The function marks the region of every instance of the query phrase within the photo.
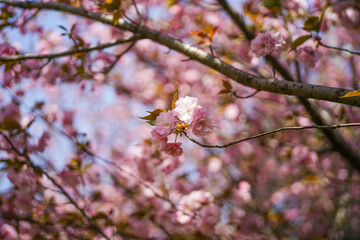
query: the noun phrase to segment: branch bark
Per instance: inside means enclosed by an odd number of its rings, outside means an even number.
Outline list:
[[[179,52],[194,60],[199,62],[215,70],[233,80],[239,83],[255,89],[259,90],[305,98],[310,98],[346,104],[360,107],[360,97],[348,98],[338,98],[351,91],[350,90],[302,83],[269,79],[253,75],[242,71],[209,54],[202,50],[192,46],[172,37],[155,30],[150,29],[145,26],[129,22],[121,18],[118,22],[115,27],[138,34],[142,38],[146,38]],[[23,2],[8,0],[0,0],[0,3],[4,3],[26,9],[30,9],[35,8],[61,11],[95,20],[106,24],[114,26],[112,16],[105,14],[97,13],[74,7],[68,4],[62,3],[46,2]],[[252,35],[248,32],[249,36]]]
[[[114,46],[124,43],[136,41],[136,40],[141,39],[137,36],[133,36],[128,38],[120,39],[116,40],[109,43],[93,46],[85,48],[86,47],[82,47],[71,50],[65,51],[60,53],[46,54],[40,55],[42,54],[32,54],[16,55],[8,57],[0,57],[0,62],[8,62],[21,61],[29,59],[50,59],[67,56],[75,54],[80,53],[88,52],[96,50],[100,50]]]

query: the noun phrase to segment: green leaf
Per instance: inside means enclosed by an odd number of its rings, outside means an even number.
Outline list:
[[[355,97],[360,96],[360,89],[356,90],[349,92],[343,96],[342,97],[338,97],[340,98]]]
[[[309,39],[313,37],[312,36],[311,34],[307,35],[306,35],[298,37],[291,45],[291,47],[289,51],[289,52],[296,49],[299,46]]]
[[[281,0],[263,0],[262,3],[262,5],[266,8],[273,10],[276,9],[280,9],[282,6]]]

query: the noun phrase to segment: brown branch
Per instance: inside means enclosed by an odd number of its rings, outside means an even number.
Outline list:
[[[133,42],[140,39],[140,37],[136,35],[134,35],[134,36],[122,39],[115,40],[111,42],[104,44],[94,46],[90,47],[82,47],[67,51],[59,53],[47,54],[40,55],[38,54],[30,54],[18,55],[7,57],[0,57],[0,62],[7,62],[20,61],[30,59],[51,59],[75,54],[80,53],[88,52],[96,50],[101,50],[107,48],[124,43],[131,42]]]
[[[332,49],[340,51],[344,51],[347,52],[351,54],[360,55],[360,52],[353,51],[346,49],[338,47],[330,46],[325,44],[320,41],[318,42],[320,46],[322,46],[326,48]]]
[[[185,132],[183,132],[186,137],[193,142],[202,147],[209,148],[226,148],[233,145],[246,141],[262,137],[284,131],[297,131],[307,129],[333,129],[349,127],[360,127],[360,123],[349,123],[347,124],[340,124],[324,126],[312,125],[308,126],[296,127],[284,127],[265,132],[258,134],[229,143],[224,145],[209,145],[203,144],[192,138]]]
[[[269,79],[253,75],[242,71],[209,54],[204,51],[165,34],[159,31],[152,30],[143,25],[129,22],[122,18],[120,18],[117,23],[116,27],[138,34],[143,38],[149,39],[160,44],[177,51],[223,74],[233,80],[239,83],[255,89],[281,94],[296,96],[304,98],[311,98],[346,104],[360,107],[360,98],[355,97],[351,98],[339,98],[352,90],[301,83],[285,81],[280,81],[273,79]],[[61,11],[95,20],[109,25],[114,26],[113,21],[113,17],[110,15],[92,12],[71,6],[71,5],[59,2],[23,2],[8,0],[0,0],[0,3],[4,3],[26,9],[33,8],[53,10]],[[248,38],[254,35],[248,30],[244,31]],[[277,66],[276,68],[280,74],[285,73],[278,70],[282,67]],[[284,79],[291,80],[291,74],[290,78],[284,77]],[[243,22],[239,21],[239,24],[245,25]],[[276,65],[275,61],[272,65]]]

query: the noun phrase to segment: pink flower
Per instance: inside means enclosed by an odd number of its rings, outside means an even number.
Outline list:
[[[177,116],[176,112],[172,111],[167,111],[169,112],[161,112],[157,117],[155,123],[155,128],[154,130],[162,136],[165,136],[170,134],[175,130],[177,122],[177,120],[176,116]]]
[[[79,175],[74,172],[75,171],[71,171],[64,169],[60,172],[60,176],[63,181],[65,185],[75,188],[76,186],[80,184],[80,179]]]
[[[242,181],[238,183],[238,189],[234,189],[233,192],[235,198],[241,202],[246,203],[250,201],[251,199],[251,185],[246,181]]]
[[[279,49],[280,51],[285,43],[285,42],[280,32],[269,31],[271,32],[262,33],[258,34],[255,39],[252,40],[251,43],[250,47],[253,52],[257,57],[264,56],[265,56],[271,53],[276,53]]]
[[[5,240],[16,239],[17,235],[17,233],[14,227],[5,223],[2,223],[0,229],[0,238]]]
[[[2,43],[4,44],[0,44],[0,56],[5,57],[7,57],[12,56],[16,54],[16,49],[11,46],[7,43]]]
[[[215,225],[220,221],[221,215],[221,211],[219,207],[215,205],[208,205],[203,208],[200,215],[199,228],[200,232],[205,235],[210,236],[212,236],[215,230]]]
[[[181,143],[167,143],[164,148],[163,151],[167,154],[172,155],[170,156],[176,157],[180,156],[183,152],[182,148],[180,147],[181,145]]]
[[[197,98],[193,97],[186,96],[185,98],[179,98],[176,102],[174,111],[178,113],[179,117],[180,120],[184,122],[189,124],[192,122],[194,113],[194,110],[199,107]]]
[[[209,115],[207,110],[203,108],[196,108],[194,111],[193,120],[191,125],[191,129],[193,133],[197,136],[202,136],[206,135],[210,133],[214,130],[215,125],[213,120]]]
[[[337,14],[339,17],[341,24],[347,28],[356,28],[359,26],[360,22],[360,13],[359,9],[360,7],[360,3],[356,1],[338,1],[338,2],[334,4],[334,9]]]
[[[185,211],[189,210],[193,211],[199,209],[202,205],[207,204],[208,204],[213,201],[214,201],[214,196],[209,192],[201,190],[196,190],[198,191],[192,191],[189,195],[185,196],[180,200],[179,205],[179,209]]]
[[[151,133],[152,136],[151,141],[156,149],[161,150],[163,150],[165,146],[167,143],[168,139],[166,135],[162,135],[155,129],[153,129]]]
[[[319,60],[322,55],[319,51],[315,50],[311,47],[310,46],[306,46],[299,49],[298,49],[297,53],[297,57],[300,62],[305,65],[311,68],[313,68],[314,67],[316,62]]]
[[[293,10],[299,13],[303,13],[308,7],[308,4],[306,0],[287,0],[283,1],[283,4],[286,9]]]

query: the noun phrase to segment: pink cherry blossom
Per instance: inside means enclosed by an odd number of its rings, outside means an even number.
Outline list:
[[[0,229],[0,238],[5,240],[16,239],[17,234],[16,229],[12,226],[8,224],[4,223],[5,224],[1,224]]]
[[[219,207],[215,205],[206,205],[202,210],[200,216],[200,220],[198,223],[200,232],[205,235],[210,236],[212,236],[215,231],[215,225],[220,221],[221,215],[221,211]]]
[[[202,108],[196,108],[194,111],[193,120],[191,125],[191,129],[193,133],[197,136],[202,136],[206,135],[210,133],[214,130],[215,125],[214,121],[211,116],[209,116],[208,112],[206,109]]]
[[[274,52],[276,54],[278,50],[281,50],[285,43],[285,41],[282,36],[280,32],[268,31],[270,32],[262,33],[258,34],[255,39],[252,40],[251,43],[250,47],[253,53],[258,57],[265,56],[270,54]]]
[[[16,54],[16,49],[11,46],[7,43],[2,43],[4,44],[0,44],[0,56],[5,57],[7,57],[12,56]]]
[[[80,179],[79,175],[74,172],[75,171],[71,171],[64,169],[60,172],[60,176],[64,183],[64,184],[74,188],[78,185],[80,184]]]
[[[186,96],[186,97],[178,99],[175,104],[175,108],[174,111],[178,113],[179,117],[180,120],[184,122],[189,124],[192,122],[194,113],[194,110],[199,107],[198,103],[198,99],[196,97],[192,97]]]
[[[322,55],[319,51],[315,50],[312,47],[308,46],[304,46],[306,47],[299,48],[297,52],[298,60],[303,64],[311,68],[313,68],[314,67],[316,62],[319,60]]]
[[[155,124],[155,128],[156,132],[162,136],[165,136],[170,134],[175,130],[177,122],[176,115],[177,117],[177,113],[174,111],[170,111],[166,112],[161,112],[157,118],[156,119]]]
[[[167,143],[168,139],[166,135],[162,135],[155,129],[154,128],[151,132],[152,137],[151,140],[151,141],[156,149],[161,150],[163,150],[165,146]]]
[[[250,201],[251,199],[251,185],[246,181],[242,181],[238,183],[238,188],[233,191],[234,197],[241,202],[246,203]]]
[[[183,149],[179,146],[181,146],[181,143],[167,143],[164,148],[163,151],[167,154],[172,155],[170,156],[176,157],[180,156],[183,152]]]
[[[337,14],[338,15],[343,26],[347,27],[348,28],[356,28],[359,26],[360,22],[360,14],[359,7],[360,9],[360,4],[358,1],[354,1],[350,0],[351,1],[338,1],[338,2],[334,4],[334,10]]]

